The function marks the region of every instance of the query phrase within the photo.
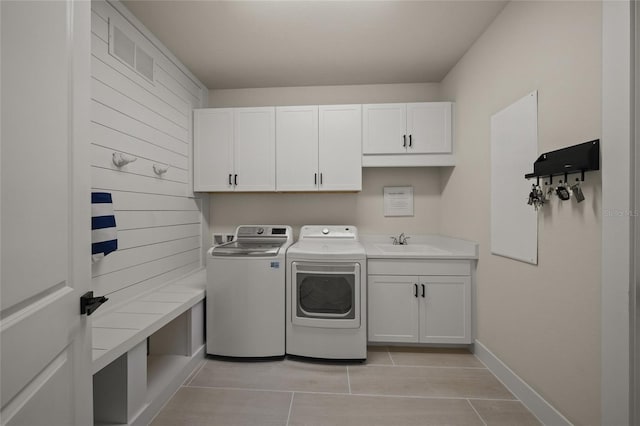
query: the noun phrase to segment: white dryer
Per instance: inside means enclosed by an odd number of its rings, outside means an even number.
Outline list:
[[[245,225],[237,227],[234,241],[209,249],[207,259],[206,324],[207,354],[236,357],[260,357],[281,356],[285,355],[285,252],[292,242],[292,230],[290,226],[254,225]]]
[[[289,247],[287,252],[286,307],[286,354],[310,357],[332,359],[366,359],[367,350],[366,277],[366,253],[363,245],[359,242],[357,228],[353,226],[328,226],[308,225],[302,227],[298,242]]]

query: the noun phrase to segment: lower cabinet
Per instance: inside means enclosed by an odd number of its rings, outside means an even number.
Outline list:
[[[368,341],[375,342],[423,343],[466,344],[472,343],[471,323],[471,276],[407,275],[368,275]]]

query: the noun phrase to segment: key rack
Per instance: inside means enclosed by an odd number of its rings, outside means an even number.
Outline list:
[[[553,184],[553,176],[564,176],[564,182],[567,182],[568,174],[581,173],[580,181],[584,181],[584,173],[587,171],[600,170],[600,158],[599,139],[591,141],[548,152],[540,155],[533,165],[534,173],[525,174],[525,179],[537,178],[538,185],[541,178],[549,178],[549,184]]]

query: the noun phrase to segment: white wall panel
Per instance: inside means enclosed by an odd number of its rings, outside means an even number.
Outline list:
[[[200,241],[199,237],[190,237],[188,238],[155,244],[153,245],[115,251],[107,256],[102,261],[92,264],[92,276],[97,276],[120,270],[165,257],[192,250],[200,247]]]
[[[132,266],[132,267],[95,277],[93,280],[94,288],[94,292],[101,294],[110,294],[123,288],[137,284],[150,278],[156,277],[166,273],[190,264],[197,264],[199,260],[199,253],[197,249],[180,253],[170,256],[145,263]]]
[[[138,247],[191,237],[196,237],[200,235],[200,224],[195,224],[180,225],[164,227],[160,229],[156,227],[139,229],[123,230],[118,232],[118,243],[120,249],[126,249]]]
[[[187,211],[199,213],[201,200],[197,199],[188,198],[164,195],[129,193],[131,192],[112,191],[112,196],[114,205],[123,206],[129,211],[183,211]],[[199,221],[197,213],[195,215],[197,221]]]
[[[150,91],[148,87],[142,86],[138,83],[131,80],[128,76],[124,75],[117,71],[115,72],[109,63],[92,56],[91,64],[92,74],[94,78],[117,91],[126,94],[127,97],[144,106],[171,122],[179,126],[187,131],[189,126],[188,119],[188,111],[180,111]],[[130,71],[131,75],[135,72]]]
[[[92,123],[91,130],[91,142],[96,145],[116,151],[131,154],[135,153],[137,157],[164,163],[183,170],[189,170],[188,157],[157,146],[150,143],[130,136],[113,129],[106,127],[96,123]]]
[[[92,121],[153,144],[184,155],[188,155],[189,145],[160,131],[145,123],[126,115],[110,106],[94,101],[91,106],[92,110],[91,113]]]
[[[124,89],[120,92],[105,84],[93,76],[91,83],[91,87],[92,99],[111,107],[139,121],[146,123],[154,128],[183,142],[188,143],[188,130],[168,120],[145,105],[136,101],[124,93]]]
[[[165,194],[177,196],[187,196],[188,185],[182,183],[151,177],[137,175],[93,166],[91,171],[93,188],[110,189],[144,193]]]
[[[92,265],[92,288],[98,294],[109,294],[113,306],[135,295],[163,284],[201,266],[203,249],[202,201],[194,198],[191,189],[191,160],[192,108],[204,106],[205,88],[166,52],[143,27],[137,28],[110,3],[99,0],[92,1],[91,116],[91,173],[93,190],[111,192],[118,231],[119,249]],[[150,81],[109,53],[109,22],[113,23],[154,59],[154,81]],[[113,165],[112,156],[115,151],[135,157],[136,161],[120,168]],[[153,164],[169,166],[168,171],[159,177],[153,170]]]
[[[190,224],[196,224],[200,222],[200,211],[116,211],[115,213],[118,230],[147,228],[149,227],[172,226]]]

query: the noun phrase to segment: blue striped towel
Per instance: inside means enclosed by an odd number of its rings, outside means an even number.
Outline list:
[[[117,249],[117,235],[115,218],[113,210],[112,197],[110,193],[100,192],[92,192],[91,196],[92,208],[92,261],[96,262]]]

